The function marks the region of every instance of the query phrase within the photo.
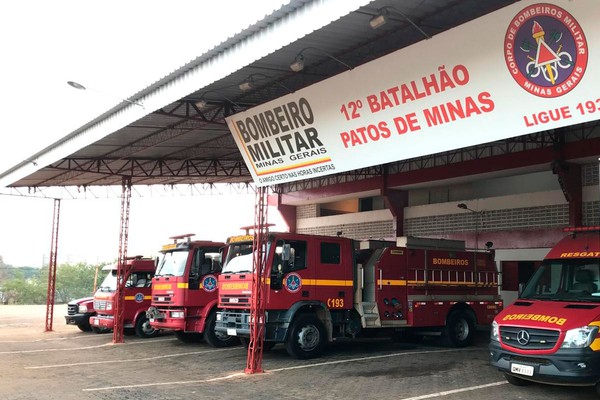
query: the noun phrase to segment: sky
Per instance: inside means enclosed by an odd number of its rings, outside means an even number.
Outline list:
[[[0,30],[2,58],[0,65],[0,107],[3,116],[0,128],[0,171],[4,171],[76,129],[130,96],[143,89],[286,3],[282,0],[233,0],[205,1],[107,0],[100,2],[73,0],[20,0],[0,3]],[[225,240],[227,235],[240,233],[238,227],[252,224],[254,213],[254,195],[170,196],[132,197],[128,255],[145,254],[156,249],[173,235],[195,233],[198,239]],[[118,252],[120,199],[61,200],[58,243],[58,262],[98,262],[114,260]],[[47,261],[51,245],[53,200],[0,195],[0,253],[5,263],[15,266],[38,266]],[[67,81],[77,81],[90,89],[83,91],[67,86]],[[270,211],[273,220],[279,216]]]

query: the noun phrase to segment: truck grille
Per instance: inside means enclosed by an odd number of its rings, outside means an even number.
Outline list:
[[[228,304],[237,305],[235,304],[244,305],[248,305],[250,302],[250,297],[251,296],[243,294],[245,295],[221,295],[220,298],[222,304]]]
[[[559,331],[553,330],[537,329],[520,327],[504,326],[500,326],[500,334],[502,342],[506,345],[523,350],[545,350],[554,348],[558,341],[559,337]]]
[[[68,315],[74,315],[78,313],[78,308],[80,307],[76,304],[68,304],[68,307],[67,311]]]
[[[94,301],[94,309],[97,310],[106,310],[106,301]]]
[[[152,303],[167,304],[172,303],[172,296],[170,295],[154,295],[152,299]]]

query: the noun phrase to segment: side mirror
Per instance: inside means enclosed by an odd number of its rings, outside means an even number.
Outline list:
[[[284,244],[282,248],[282,256],[281,254],[282,261],[288,261],[290,260],[291,252],[291,245],[289,244]]]

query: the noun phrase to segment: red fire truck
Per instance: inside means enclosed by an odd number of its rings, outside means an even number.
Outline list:
[[[521,292],[519,298],[496,317],[492,327],[490,346],[491,364],[504,373],[508,382],[517,385],[524,385],[532,381],[542,383],[566,385],[594,385],[600,394],[600,252],[600,227],[567,228],[570,233],[554,246]]]
[[[153,337],[157,335],[158,331],[149,325],[146,313],[151,301],[151,280],[155,270],[155,260],[138,256],[127,260],[125,268],[124,282],[125,280],[123,309],[124,323],[124,334],[135,334],[141,338]],[[94,308],[97,314],[89,319],[93,331],[97,333],[106,332],[114,328],[114,308],[117,283],[117,264],[102,268],[108,273],[94,295]]]
[[[191,240],[192,234],[170,237],[174,242],[163,246],[161,251],[162,255],[153,281],[152,292],[152,304],[147,313],[151,325],[157,329],[167,329],[175,331],[177,338],[184,342],[198,341],[203,338],[214,347],[223,347],[237,343],[237,339],[226,334],[216,333],[214,329],[217,300],[217,279],[221,269],[221,253],[225,250],[225,244],[219,242]]]
[[[347,238],[285,233],[271,233],[266,244],[266,260],[265,275],[268,288],[266,293],[265,350],[277,343],[285,343],[289,355],[301,359],[317,357],[323,352],[325,344],[339,338],[369,336],[374,333],[403,334],[443,333],[452,346],[466,346],[471,342],[477,325],[490,324],[503,305],[498,295],[497,274],[492,251],[466,251],[462,241],[409,238],[399,238],[397,243],[371,241],[359,242]],[[252,285],[252,236],[230,237],[227,261],[219,280],[219,312],[216,328],[218,332],[239,336],[247,344],[250,332],[249,308]]]

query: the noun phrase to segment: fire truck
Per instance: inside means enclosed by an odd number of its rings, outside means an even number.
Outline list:
[[[156,267],[154,259],[138,257],[127,259],[125,269],[124,282],[123,325],[125,334],[134,334],[143,338],[154,337],[159,333],[157,329],[151,327],[145,313],[151,302],[151,289],[152,279]],[[97,314],[90,318],[91,329],[97,333],[108,332],[114,328],[114,309],[117,284],[117,265],[104,266],[102,271],[108,271],[106,276],[94,295],[94,308]]]
[[[326,344],[341,338],[369,337],[375,334],[402,335],[443,334],[450,345],[461,347],[471,343],[477,325],[490,325],[503,305],[498,294],[497,274],[492,251],[467,251],[462,241],[439,240],[408,237],[397,238],[397,243],[376,241],[356,241],[348,238],[286,233],[270,233],[265,247],[266,309],[264,350],[269,350],[275,343],[284,343],[289,354],[299,360],[321,356]],[[230,237],[227,260],[219,279],[219,311],[216,328],[218,332],[241,337],[244,344],[248,343],[250,332],[250,300],[252,293],[252,235]]]
[[[508,382],[515,385],[524,385],[532,382],[566,385],[594,385],[600,394],[600,242],[600,227],[566,228],[569,234],[558,242],[549,252],[542,263],[521,291],[518,299],[499,314],[493,322],[489,347],[492,365],[503,372]]]
[[[217,295],[217,279],[221,271],[221,265],[222,253],[225,249],[225,243],[208,241],[192,240],[193,234],[186,234],[172,237],[173,242],[163,246],[159,263],[153,282],[152,291],[152,304],[147,313],[151,325],[157,329],[166,329],[173,330],[177,338],[184,342],[191,342],[198,341],[204,338],[206,342],[215,347],[223,347],[232,345],[238,342],[236,338],[222,333],[215,333],[214,326],[216,317]]]

